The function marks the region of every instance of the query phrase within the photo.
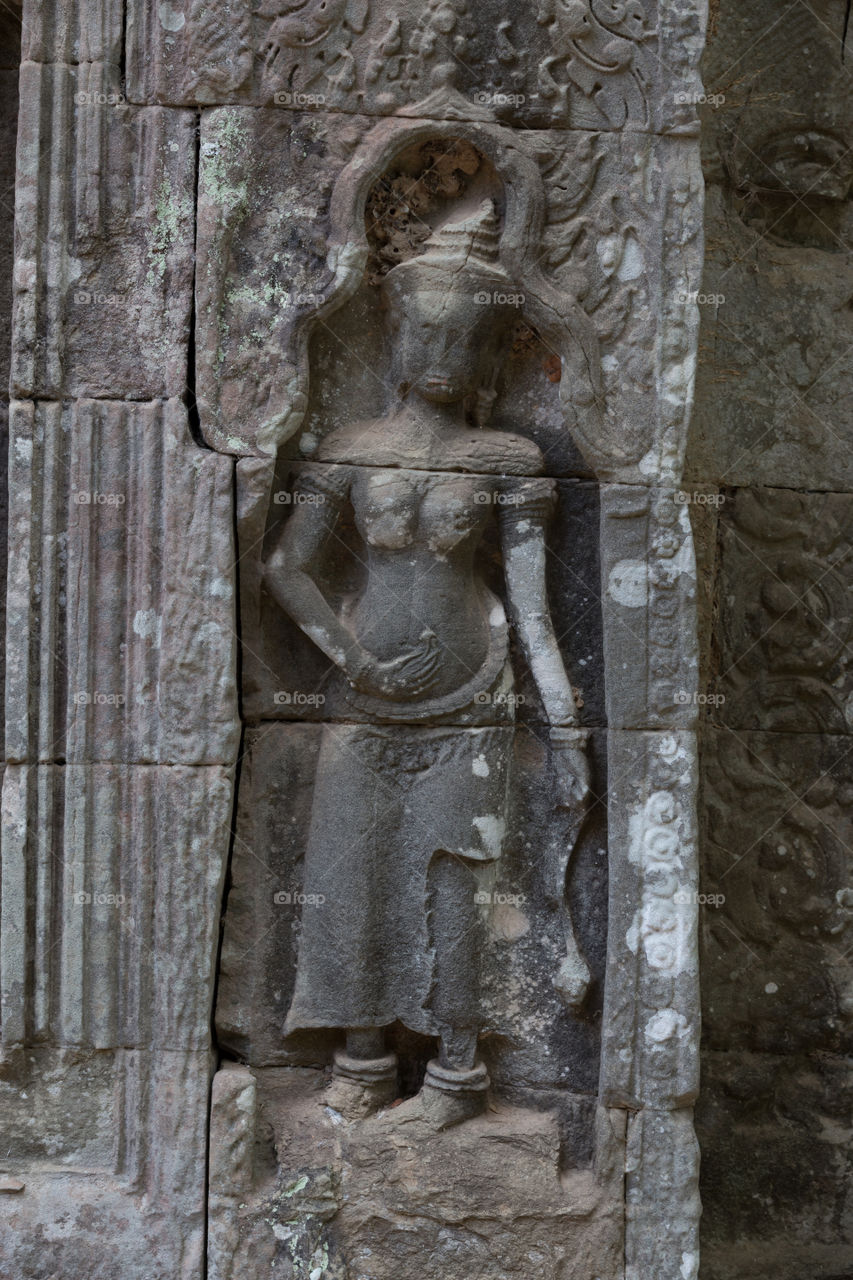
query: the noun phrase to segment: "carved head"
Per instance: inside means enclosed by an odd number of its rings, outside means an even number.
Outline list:
[[[454,403],[483,392],[491,395],[510,328],[518,320],[523,299],[499,261],[499,227],[491,198],[487,200],[466,220],[445,224],[430,235],[422,254],[393,268],[383,281],[397,338],[395,350],[397,384],[403,394],[414,391],[426,399],[438,403]]]

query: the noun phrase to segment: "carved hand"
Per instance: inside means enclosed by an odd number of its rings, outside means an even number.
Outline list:
[[[365,659],[359,670],[350,677],[350,683],[361,692],[377,696],[407,699],[417,697],[437,682],[440,657],[437,639],[432,632],[424,632],[419,644],[405,651],[394,659],[381,660],[366,652]]]

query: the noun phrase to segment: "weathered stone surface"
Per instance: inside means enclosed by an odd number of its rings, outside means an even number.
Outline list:
[[[9,194],[14,189],[18,100],[18,71],[2,69],[0,73],[0,192],[5,193],[0,202],[0,296],[11,299],[14,258],[14,203]],[[6,590],[8,523],[8,471],[5,461],[8,454],[8,389],[11,343],[11,306],[0,307],[0,451],[3,460],[3,483],[0,488],[0,561],[2,568],[0,575],[0,635],[6,635]],[[14,23],[14,15],[9,15],[6,22],[0,23],[0,61],[4,67],[15,64],[13,41],[19,33],[18,24]],[[0,708],[5,695],[6,644],[0,646]]]
[[[693,1127],[692,1111],[683,1109],[672,1112],[647,1107],[629,1117],[627,1134],[626,1185],[627,1222],[624,1280],[645,1280],[649,1275],[676,1274],[680,1280],[697,1280],[699,1273],[699,1254],[696,1238],[696,1225],[701,1209],[699,1197],[699,1150]]]
[[[704,7],[690,0],[583,0],[479,11],[467,0],[383,8],[366,0],[251,5],[90,1],[71,11],[49,0],[26,27],[19,159],[12,486],[15,569],[10,591],[9,764],[3,790],[1,1107],[24,1091],[0,1188],[14,1212],[0,1267],[27,1280],[292,1276],[294,1280],[397,1280],[397,1276],[626,1280],[695,1280],[697,1210],[692,1119],[697,1041],[694,836],[696,665],[694,562],[681,473],[694,376],[701,230],[695,113]],[[208,1127],[210,1008],[216,981],[219,1048],[245,1059],[215,1073]],[[233,833],[238,679],[247,737]],[[221,962],[216,951],[229,844],[233,849]],[[76,1132],[70,1120],[74,1093],[88,1091]],[[210,1232],[204,1241],[203,1185],[208,1171]],[[328,572],[317,567],[322,540],[333,543]],[[243,653],[235,660],[238,585]]]
[[[598,545],[599,505],[596,485],[564,481],[557,484],[555,511],[546,528],[548,595],[561,650],[575,693],[578,723],[601,726],[605,719],[602,642],[602,609]],[[268,589],[260,587],[259,598],[241,593],[244,685],[243,714],[248,723],[276,719],[317,721],[370,719],[372,714],[352,702],[332,663],[277,606]],[[319,571],[327,596],[344,607],[363,589],[366,550],[349,511],[345,512],[339,537],[332,540]],[[472,477],[474,503],[493,514],[484,537],[487,558],[495,567],[486,575],[490,591],[507,606],[507,585],[500,566],[500,494],[495,494],[490,476]],[[511,646],[515,685],[505,696],[520,724],[547,724],[545,709],[517,636]],[[300,505],[299,479],[305,465],[284,463],[278,471],[266,541],[268,556],[279,544],[289,516]],[[481,723],[491,720],[491,698],[482,703]],[[253,530],[243,525],[251,558]]]
[[[720,4],[718,24],[703,66],[708,100],[702,125],[708,182],[706,274],[702,284],[703,354],[688,474],[699,483],[765,484],[812,489],[849,489],[853,480],[850,419],[851,367],[850,256],[853,117],[849,63],[844,61],[845,0],[819,0],[814,4],[793,6],[783,12],[774,3]]]
[[[166,1049],[196,1049],[207,1046],[221,893],[229,840],[232,775],[223,768],[68,765],[7,766],[3,786],[2,1008],[3,1044],[8,1048],[34,1041],[105,1048],[156,1045]]]
[[[601,486],[601,574],[604,621],[604,662],[608,725],[614,729],[643,729],[661,726],[689,729],[697,721],[696,570],[691,523],[683,493],[637,486],[607,485]]]
[[[0,1268],[4,1275],[40,1280],[48,1276],[91,1276],[99,1280],[162,1280],[201,1276],[204,1247],[205,1158],[210,1064],[207,1052],[179,1053],[159,1049],[155,1052],[125,1051],[94,1056],[30,1052],[19,1070],[3,1068],[10,1085],[0,1087],[3,1130],[16,1138],[14,1149],[5,1150],[0,1166],[11,1182],[24,1185],[18,1193],[3,1197],[3,1232],[0,1238]],[[52,1106],[53,1135],[44,1151],[18,1136],[22,1093],[30,1093]],[[42,1112],[35,1127],[44,1127],[48,1117]]]
[[[740,489],[731,494],[720,510],[720,558],[718,590],[727,607],[720,614],[716,639],[719,673],[715,681],[714,718],[732,728],[828,734],[847,733],[853,725],[853,676],[849,644],[853,630],[851,543],[853,539],[853,498],[845,494],[797,493],[787,489]]]
[[[593,1097],[597,1083],[597,1047],[605,941],[606,851],[604,840],[604,741],[596,747],[595,803],[570,865],[566,898],[566,858],[570,824],[553,809],[546,747],[524,729],[516,733],[510,830],[499,866],[484,872],[482,992],[488,1029],[482,1048],[496,1089],[522,1099],[532,1090],[561,1090]],[[283,1038],[284,1020],[292,997],[300,924],[309,910],[322,915],[326,904],[313,901],[303,877],[303,857],[311,815],[312,793],[322,730],[315,725],[262,726],[247,735],[237,814],[238,839],[233,856],[221,960],[216,1019],[220,1043],[258,1067],[282,1063],[328,1061],[334,1037],[302,1032]],[[573,920],[580,950],[593,972],[593,986],[580,1019],[570,1016],[552,985],[566,953],[566,916]],[[394,779],[387,774],[377,791],[384,809],[393,803]],[[428,1040],[412,1045],[421,1070],[430,1053]],[[341,811],[352,836],[352,812]],[[399,881],[399,865],[391,873]]]
[[[193,271],[195,120],[190,112],[133,109],[124,104],[117,71],[97,61],[71,65],[22,64],[16,193],[16,253],[12,394],[48,398],[75,396],[149,398],[180,395],[185,389]]]
[[[230,108],[203,113],[199,202],[198,375],[202,431],[213,446],[235,453],[272,453],[284,443],[286,456],[314,456],[323,437],[349,419],[380,414],[391,389],[390,349],[375,284],[390,263],[410,255],[468,186],[510,203],[505,234],[516,275],[505,287],[516,303],[519,323],[494,410],[494,422],[505,430],[526,430],[545,453],[547,475],[610,475],[644,484],[670,479],[678,484],[693,377],[696,307],[687,298],[699,281],[701,237],[694,207],[700,193],[692,141],[532,130],[520,137],[487,120],[447,124],[399,120],[378,125],[367,119]],[[341,209],[355,183],[371,209],[364,243]],[[579,342],[585,343],[594,368],[578,367]],[[589,378],[600,391],[600,410],[594,401]],[[352,402],[353,378],[359,386],[358,408]]]
[[[697,1095],[699,1015],[696,878],[698,857],[693,776],[696,748],[695,735],[684,730],[665,733],[611,731],[608,736],[608,796],[610,863],[607,976],[602,1037],[602,1095],[608,1105],[663,1109],[689,1107]]]
[[[695,131],[698,80],[695,69],[704,36],[702,9],[684,0],[652,0],[630,6],[586,0],[574,6],[552,2],[513,8],[493,4],[488,15],[468,0],[420,6],[407,0],[390,7],[364,0],[339,0],[334,4],[310,2],[296,10],[273,4],[254,9],[244,0],[219,9],[186,0],[156,8],[139,0],[131,0],[128,13],[129,95],[132,101],[173,103],[248,102],[289,108],[387,115],[417,105],[421,113],[442,119],[454,114],[448,86],[455,85],[469,104],[484,114],[491,109],[508,122],[526,127],[569,126],[577,129]],[[667,66],[662,65],[660,46],[667,49]]]
[[[553,1115],[502,1106],[451,1131],[436,1133],[394,1108],[363,1124],[350,1126],[321,1102],[322,1074],[313,1071],[283,1068],[249,1072],[228,1065],[214,1083],[214,1131],[219,1141],[212,1158],[218,1175],[211,1181],[212,1263],[216,1280],[236,1280],[279,1266],[295,1275],[318,1268],[329,1277],[361,1276],[387,1280],[414,1267],[430,1280],[445,1280],[448,1275],[475,1275],[490,1279],[534,1272],[550,1280],[564,1280],[577,1274],[615,1280],[622,1275],[622,1212],[613,1193],[622,1176],[619,1138],[604,1115],[600,1121],[600,1178],[590,1170],[561,1173],[559,1133]],[[249,1159],[249,1135],[254,1124],[264,1136]],[[239,1198],[228,1188],[238,1183]]]
[[[739,1280],[745,1273],[763,1280],[799,1280],[803,1276],[826,1278],[846,1277],[853,1267],[853,1233],[850,1226],[851,1151],[850,1144],[851,1074],[849,1060],[823,1053],[805,1056],[799,1053],[749,1053],[737,1048],[731,1052],[707,1052],[703,1059],[703,1091],[697,1111],[697,1130],[702,1149],[703,1249],[702,1275],[712,1280]]]
[[[848,738],[709,730],[706,743],[704,904],[702,912],[706,982],[704,1019],[708,1044],[715,1049],[784,1052],[851,1051],[853,1044],[853,977],[849,955],[853,929],[849,808],[853,783],[850,744]]]
[[[849,1144],[849,886],[847,669],[850,449],[851,140],[850,43],[845,0],[782,7],[760,0],[748,5],[721,1],[705,61],[707,95],[703,125],[707,199],[707,263],[701,291],[700,367],[685,490],[722,500],[706,521],[718,525],[719,541],[705,561],[709,570],[703,686],[713,727],[705,729],[701,897],[704,1051],[697,1125],[702,1149],[703,1279],[845,1280],[852,1270],[847,1148]]]
[[[795,225],[786,236],[773,211],[768,214],[768,225],[778,222],[772,234],[745,222],[729,187],[710,186],[707,202],[708,258],[700,293],[703,319],[702,343],[709,356],[702,364],[688,470],[692,484],[800,486],[809,489],[849,489],[853,483],[853,437],[846,408],[851,396],[853,325],[849,303],[851,280],[848,253],[824,215],[811,215],[798,190],[787,198],[793,215],[814,216],[815,231]],[[806,185],[816,181],[808,152],[803,159]],[[840,212],[851,208],[848,200],[832,197]],[[818,234],[829,242],[821,246]]]
[[[80,400],[68,405],[16,402],[13,411],[11,466],[12,505],[10,542],[14,558],[9,590],[9,625],[17,639],[10,663],[6,740],[9,759],[20,761],[228,764],[234,759],[239,739],[236,693],[235,560],[230,519],[232,468],[228,461],[200,449],[190,435],[185,407],[178,401],[139,403]]]
[[[123,8],[121,0],[84,0],[71,4],[64,0],[43,0],[39,4],[28,7],[27,19],[22,32],[22,57],[24,61],[47,63],[92,63],[103,62],[118,67],[122,56],[123,32]]]

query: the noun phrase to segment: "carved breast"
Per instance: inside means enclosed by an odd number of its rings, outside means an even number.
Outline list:
[[[352,490],[357,526],[367,545],[384,550],[399,550],[417,543],[440,555],[445,555],[484,524],[489,510],[490,493],[481,477],[444,474],[416,474],[382,470],[358,481]]]

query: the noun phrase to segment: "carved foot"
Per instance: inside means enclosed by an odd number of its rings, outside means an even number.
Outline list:
[[[337,1052],[334,1057],[333,1078],[324,1095],[322,1105],[330,1107],[348,1120],[353,1121],[366,1118],[394,1101],[397,1090],[397,1060],[394,1054],[372,1059],[353,1058],[341,1052]]]
[[[442,1066],[436,1058],[428,1062],[425,1080],[421,1091],[426,1119],[435,1129],[445,1129],[482,1113],[486,1108],[489,1079],[485,1066],[480,1062],[468,1070],[459,1070]]]

